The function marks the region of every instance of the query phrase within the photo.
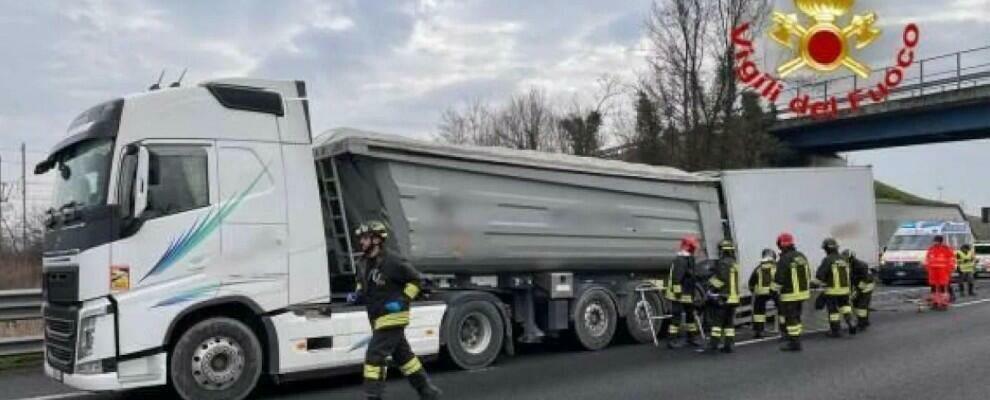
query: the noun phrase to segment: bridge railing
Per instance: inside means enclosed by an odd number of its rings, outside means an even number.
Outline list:
[[[913,65],[905,70],[901,83],[889,93],[888,100],[908,98],[990,84],[990,45],[917,60]],[[777,110],[778,119],[791,119],[799,116],[791,112],[789,103],[793,98],[807,94],[810,101],[822,101],[836,95],[840,110],[849,108],[847,94],[853,90],[874,88],[894,65],[871,69],[871,80],[865,80],[854,74],[793,86],[783,91],[774,105]]]

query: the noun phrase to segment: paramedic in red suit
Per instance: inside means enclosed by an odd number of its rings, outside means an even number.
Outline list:
[[[929,284],[933,294],[937,297],[948,298],[948,288],[950,281],[951,273],[955,268],[955,259],[954,250],[949,246],[944,243],[944,237],[940,235],[935,237],[933,243],[927,251],[925,263],[925,267],[927,271]]]

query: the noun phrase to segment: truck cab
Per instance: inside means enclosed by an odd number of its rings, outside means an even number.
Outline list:
[[[184,398],[200,398],[203,392],[233,390],[263,372],[273,374],[319,365],[305,360],[307,339],[337,333],[364,335],[369,331],[362,309],[336,317],[332,329],[328,312],[309,313],[309,309],[329,305],[330,294],[327,248],[311,142],[308,102],[303,82],[227,79],[191,86],[151,91],[105,102],[84,112],[71,123],[65,139],[56,145],[34,172],[55,174],[55,195],[47,216],[43,259],[46,374],[78,389],[103,391],[164,384],[170,379]],[[189,337],[190,332],[202,332],[204,321],[218,321],[225,334]],[[331,357],[321,362],[328,368],[338,361]]]

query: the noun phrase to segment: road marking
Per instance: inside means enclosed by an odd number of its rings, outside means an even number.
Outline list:
[[[32,397],[17,399],[15,400],[54,400],[72,398],[77,398],[80,396],[87,397],[92,396],[95,394],[84,392],[74,392],[68,393],[61,394]]]
[[[978,300],[962,303],[953,304],[950,306],[955,307],[963,307],[971,305],[979,304],[983,303],[990,302],[990,297],[985,299]]]

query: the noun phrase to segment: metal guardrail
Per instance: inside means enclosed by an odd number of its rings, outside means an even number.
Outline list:
[[[31,337],[10,338],[0,339],[0,356],[24,355],[40,353],[43,351],[44,341],[42,336],[29,336]]]
[[[35,319],[41,318],[42,294],[41,289],[22,289],[20,290],[12,290],[0,291],[0,321],[22,320]]]
[[[910,98],[966,88],[990,84],[990,46],[984,46],[918,60],[910,67],[904,70],[903,78],[899,86],[889,91],[888,100]],[[854,74],[800,85],[786,90],[781,94],[780,99],[775,105],[778,119],[784,120],[799,117],[789,111],[789,101],[797,96],[808,95],[810,101],[823,101],[836,94],[840,109],[848,108],[846,94],[857,89],[868,89],[874,87],[894,65],[871,69],[872,80],[866,81]]]
[[[0,291],[0,322],[39,319],[43,316],[41,312],[42,304],[42,293],[40,289],[23,289],[21,290],[12,290]],[[20,355],[38,353],[43,350],[43,336],[29,336],[27,337],[0,338],[0,356]]]

